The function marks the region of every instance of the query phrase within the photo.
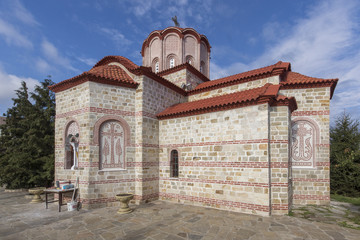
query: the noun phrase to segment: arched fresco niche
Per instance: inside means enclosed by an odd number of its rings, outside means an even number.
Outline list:
[[[315,161],[316,163],[316,148],[318,144],[319,134],[319,129],[317,124],[313,120],[304,118],[293,119],[291,129],[292,133],[291,144],[291,154],[292,166],[296,168],[312,168],[316,166]]]
[[[101,117],[95,124],[94,127],[94,133],[93,144],[99,147],[99,166],[100,170],[122,169],[126,169],[126,149],[130,143],[130,128],[126,121],[122,118],[118,116],[111,115]]]
[[[99,143],[100,165],[100,169],[110,169],[114,168],[119,169],[125,169],[125,135],[124,130],[122,126],[118,121],[114,120],[110,120],[103,123],[100,128],[99,137]]]
[[[71,169],[73,170],[78,168],[78,157],[79,137],[80,137],[79,132],[79,125],[74,121],[70,121],[67,125],[64,138],[65,138],[65,145],[64,143],[65,149],[65,159],[64,168],[67,169]]]

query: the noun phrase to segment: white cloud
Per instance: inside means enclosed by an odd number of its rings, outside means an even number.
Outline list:
[[[47,64],[50,66],[54,65],[58,65],[67,69],[75,72],[79,72],[79,70],[75,68],[71,65],[70,61],[68,58],[64,57],[60,54],[58,50],[53,44],[46,40],[43,40],[41,44],[41,48],[43,53],[49,61],[51,61],[52,64],[51,65]],[[38,63],[39,65],[37,66],[41,67],[45,67],[46,66],[46,62],[43,60],[39,60]]]
[[[37,70],[43,73],[49,73],[51,71],[51,67],[47,61],[41,58],[40,58],[35,61],[35,65]]]
[[[27,25],[36,26],[40,25],[35,19],[31,13],[22,5],[20,1],[16,0],[12,0],[11,2],[13,6],[13,9],[14,13],[13,13],[16,17],[18,19]]]
[[[228,66],[225,68],[221,67],[214,62],[210,62],[210,73],[211,79],[216,79],[243,72],[248,70],[249,68],[249,66],[243,63],[239,62],[237,62]]]
[[[27,86],[29,89],[29,91],[33,91],[35,86],[35,85],[39,85],[39,81],[35,79],[27,77],[21,77],[11,74],[6,73],[1,67],[0,70],[0,87],[1,85],[0,92],[0,103],[2,106],[4,101],[5,102],[9,100],[13,97],[15,96],[15,90],[19,89],[21,86],[21,82],[24,81],[26,82]]]
[[[14,26],[9,23],[5,22],[4,20],[0,19],[0,35],[2,35],[9,46],[10,45],[14,45],[26,48],[32,48],[33,46],[31,42],[31,41],[28,40],[27,37],[20,33]]]
[[[354,34],[355,21],[354,14],[354,4],[350,0],[346,5],[339,1],[325,1],[310,10],[305,18],[299,19],[295,25],[288,29],[288,34],[283,38],[279,39],[276,44],[268,48],[264,55],[257,60],[257,64],[263,65],[271,62],[275,62],[281,60],[291,61],[298,71],[304,72],[305,71],[319,76],[325,72],[331,71],[333,61],[338,62],[344,54],[351,54],[351,47],[357,41]]]
[[[156,29],[163,27],[173,26],[172,17],[177,16],[180,27],[194,27],[194,23],[203,24],[207,26],[211,25],[213,19],[205,16],[211,15],[214,8],[213,5],[213,1],[209,0],[205,1],[172,0],[165,1],[163,0],[153,0],[149,1],[137,0],[128,0],[127,4],[129,11],[134,14],[137,18],[146,19],[147,25]],[[189,26],[186,24],[191,22],[192,24]],[[121,6],[125,3],[121,1]]]
[[[124,36],[121,32],[116,29],[110,28],[106,28],[102,27],[98,29],[101,31],[99,32],[101,32],[107,36],[107,37],[111,39],[115,42],[117,46],[122,47],[130,45],[132,42]]]
[[[325,78],[338,78],[340,79],[331,104],[332,117],[346,109],[360,117],[360,37],[358,31],[359,28],[357,15],[360,11],[360,6],[358,2],[352,1],[343,2],[343,1],[333,1],[323,1],[309,9],[304,17],[296,21],[294,25],[290,26],[281,26],[285,28],[279,32],[276,29],[280,27],[277,23],[268,23],[264,25],[265,30],[263,32],[269,43],[264,53],[255,60],[247,65],[240,62],[223,68],[216,65],[215,70],[220,72],[225,72],[229,75],[239,73],[242,66],[247,66],[247,70],[273,64],[280,60],[292,62],[292,70],[309,76]],[[212,74],[216,74],[214,69],[211,69]],[[238,68],[233,66],[241,66]]]
[[[78,57],[77,59],[82,62],[90,66],[94,66],[97,62],[99,60],[97,60],[93,58]]]

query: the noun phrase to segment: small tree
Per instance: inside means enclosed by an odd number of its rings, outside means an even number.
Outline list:
[[[344,112],[336,119],[335,126],[330,130],[331,152],[330,151],[331,169],[330,173],[331,177],[331,191],[334,193],[350,196],[360,196],[360,140],[359,121],[351,118],[350,114]]]
[[[0,147],[2,150],[0,153],[0,185],[6,185],[7,188],[28,188],[36,186],[48,186],[53,179],[54,169],[54,118],[55,110],[54,95],[46,88],[53,83],[50,79],[45,79],[40,86],[36,86],[34,93],[28,93],[28,89],[25,82],[22,82],[21,88],[16,91],[16,98],[13,98],[13,107],[8,109],[6,115],[6,123],[0,127],[2,131],[0,138]],[[30,94],[34,103],[30,103]]]

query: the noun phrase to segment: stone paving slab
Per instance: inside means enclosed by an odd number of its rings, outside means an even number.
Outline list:
[[[0,192],[0,239],[4,240],[17,239],[127,239],[135,240],[139,239],[154,240],[182,240],[186,239],[195,240],[208,240],[245,239],[255,240],[260,239],[272,240],[291,239],[297,240],[308,239],[360,240],[360,231],[341,227],[335,224],[330,224],[319,222],[313,222],[306,219],[284,216],[262,217],[207,208],[191,206],[160,201],[156,201],[138,206],[132,204],[133,212],[125,215],[118,215],[116,207],[110,207],[97,209],[68,212],[63,205],[62,212],[58,213],[56,204],[50,204],[49,209],[45,210],[45,203],[31,204],[29,199],[24,197],[26,193],[5,193],[3,188]]]

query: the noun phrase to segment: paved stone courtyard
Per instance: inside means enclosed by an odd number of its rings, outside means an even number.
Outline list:
[[[124,215],[118,215],[116,207],[68,212],[64,205],[60,214],[57,210],[57,205],[52,203],[47,211],[44,203],[30,204],[31,199],[25,198],[26,192],[7,193],[1,188],[0,193],[0,239],[4,240],[11,239],[17,240],[22,239],[129,239],[133,240],[140,239],[157,240],[166,239],[171,240],[200,239],[204,240],[209,239],[219,240],[232,239],[277,239],[334,239],[338,240],[347,239],[360,240],[360,230],[341,227],[335,224],[312,221],[301,218],[287,216],[263,217],[231,212],[159,201],[152,202],[141,206],[132,205],[134,212]]]

